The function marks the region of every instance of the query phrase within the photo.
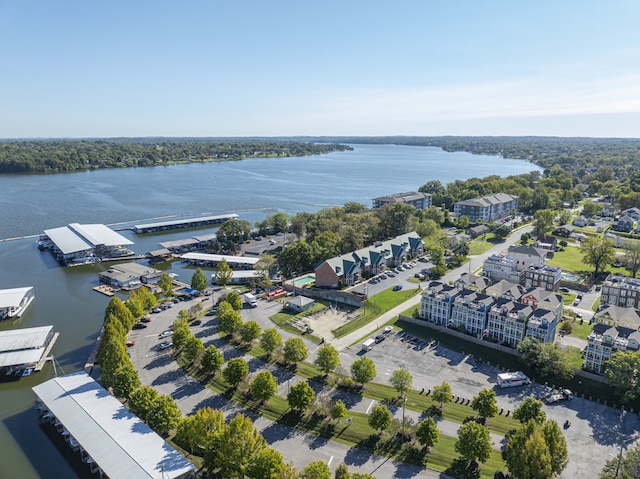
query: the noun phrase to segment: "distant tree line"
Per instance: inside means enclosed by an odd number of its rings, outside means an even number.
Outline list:
[[[292,157],[321,154],[352,149],[348,146],[335,144],[320,144],[286,141],[246,140],[232,140],[149,138],[144,139],[92,139],[64,140],[60,139],[42,140],[11,140],[0,142],[0,173],[55,173],[81,171],[102,168],[157,166],[178,163],[242,160],[251,157]]]

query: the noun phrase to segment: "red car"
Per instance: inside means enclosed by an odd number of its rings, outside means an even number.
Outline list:
[[[127,347],[131,347],[135,345],[135,341],[131,340],[133,341],[128,341],[126,344]]]
[[[148,316],[146,316],[139,320],[144,323],[149,323],[151,322],[151,318]]]

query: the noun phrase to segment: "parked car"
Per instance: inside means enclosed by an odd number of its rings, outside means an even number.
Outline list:
[[[573,306],[577,306],[580,302],[580,299],[578,298],[576,298],[573,303]]]
[[[561,287],[560,286],[559,291],[564,293],[568,293],[570,292],[569,288],[565,287]]]
[[[163,350],[171,347],[172,346],[172,342],[163,342],[159,344],[158,347],[159,350]]]
[[[396,275],[396,274],[390,271],[385,274],[389,277],[395,277]]]
[[[132,328],[134,330],[138,330],[147,328],[147,325],[143,323],[137,322],[139,323],[135,323]]]
[[[173,333],[173,332],[169,330],[163,331],[165,332],[160,333],[158,337],[161,339],[172,335]]]
[[[131,340],[132,341],[127,341],[126,344],[127,347],[131,347],[135,345],[135,341]]]
[[[384,280],[388,279],[388,276],[386,274],[382,274],[381,276],[380,274],[380,279]]]
[[[380,334],[375,337],[375,342],[376,344],[381,342],[384,341],[385,337],[383,334]]]
[[[402,289],[402,285],[396,285],[393,287],[393,291],[398,291]]]
[[[143,317],[140,321],[144,323],[148,323],[151,322],[151,318],[148,316],[144,316],[146,317]]]
[[[197,319],[188,324],[191,326],[197,326],[202,324],[202,321],[199,319]]]

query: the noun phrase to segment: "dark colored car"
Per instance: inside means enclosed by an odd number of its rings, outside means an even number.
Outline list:
[[[147,328],[147,325],[142,323],[137,323],[133,325],[132,329],[136,330],[143,329]]]

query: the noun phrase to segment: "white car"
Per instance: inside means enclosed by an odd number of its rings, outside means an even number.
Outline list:
[[[168,330],[165,331],[161,333],[160,333],[158,337],[161,339],[172,335],[173,334],[172,331]]]
[[[159,344],[158,347],[159,350],[164,350],[171,347],[172,346],[172,342],[163,342]]]

